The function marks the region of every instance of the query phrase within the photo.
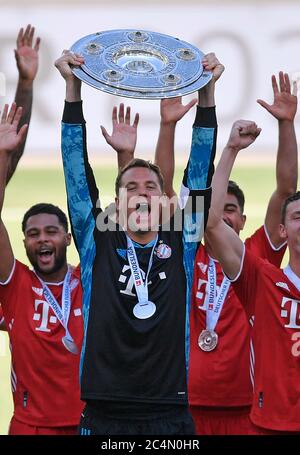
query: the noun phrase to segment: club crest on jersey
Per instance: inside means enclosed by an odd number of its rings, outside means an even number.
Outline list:
[[[117,252],[120,257],[126,261],[127,259],[127,250],[125,249],[116,249]]]
[[[201,262],[199,262],[198,265],[203,274],[205,274],[207,270],[207,267],[209,267],[205,264]]]
[[[288,285],[286,283],[282,282],[277,282],[276,285],[277,286],[287,290],[290,291]]]
[[[32,285],[32,289],[38,296],[42,296],[43,294],[43,289],[41,288],[37,288],[33,286]]]
[[[75,289],[78,285],[79,284],[79,280],[76,278],[72,280],[70,284],[70,289],[71,291]]]
[[[156,251],[156,254],[158,258],[162,259],[166,259],[170,257],[172,253],[172,252],[171,248],[167,245],[163,243],[159,245]]]

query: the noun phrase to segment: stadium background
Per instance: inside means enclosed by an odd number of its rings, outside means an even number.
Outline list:
[[[217,87],[217,98],[219,126],[218,151],[222,149],[234,120],[241,118],[255,120],[263,130],[255,146],[241,153],[233,177],[245,190],[248,221],[242,237],[250,233],[263,222],[267,202],[275,183],[274,163],[277,146],[277,122],[255,102],[257,98],[272,100],[270,76],[283,68],[296,81],[300,76],[299,46],[300,42],[300,4],[296,1],[213,1],[189,0],[183,3],[177,0],[127,1],[114,1],[110,6],[103,0],[66,0],[62,1],[14,0],[9,1],[0,0],[0,17],[1,21],[0,40],[0,72],[5,76],[5,87],[0,87],[0,107],[13,100],[17,77],[13,53],[17,32],[20,27],[30,23],[36,27],[36,34],[42,37],[40,53],[40,70],[35,84],[33,114],[25,153],[17,172],[8,186],[3,214],[17,258],[27,262],[23,246],[20,224],[25,210],[36,202],[53,202],[66,209],[65,191],[59,155],[60,130],[59,126],[64,96],[64,84],[53,66],[53,61],[78,38],[96,31],[121,28],[136,28],[156,31],[173,35],[196,45],[205,52],[214,51],[227,69]],[[99,125],[104,124],[110,132],[112,106],[120,102],[120,98],[107,95],[84,85],[83,95],[88,126],[89,149],[101,192],[101,199],[104,206],[112,200],[116,167],[116,157],[106,144],[100,133]],[[136,155],[149,158],[153,157],[159,123],[159,103],[154,101],[125,100],[141,117]],[[0,434],[6,434],[12,410],[9,364],[10,360],[6,334],[0,334]],[[176,136],[176,155],[178,166],[176,177],[176,186],[178,190],[184,164],[189,150],[193,117],[191,112],[178,126]],[[69,263],[77,263],[78,257],[72,245],[69,252]],[[297,134],[299,138],[299,113],[296,122]]]

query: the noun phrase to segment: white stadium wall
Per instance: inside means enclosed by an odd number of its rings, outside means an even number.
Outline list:
[[[276,122],[255,102],[258,97],[271,102],[272,96],[270,80],[271,74],[283,70],[296,78],[300,77],[300,4],[296,2],[240,2],[152,1],[150,5],[138,1],[114,2],[92,1],[43,2],[15,1],[0,1],[1,28],[0,33],[0,106],[13,99],[17,76],[13,52],[16,34],[20,26],[30,23],[36,26],[37,34],[42,38],[40,70],[35,88],[33,116],[27,146],[27,159],[49,158],[58,156],[60,137],[60,122],[64,97],[64,85],[53,64],[63,49],[68,47],[80,37],[101,30],[121,28],[133,28],[151,30],[172,35],[196,45],[205,52],[214,51],[227,69],[217,87],[217,101],[220,130],[218,144],[219,148],[224,145],[233,120],[242,118],[254,120],[264,129],[256,146],[262,152],[276,151],[277,141]],[[100,134],[99,125],[104,124],[110,132],[111,122],[110,118],[112,106],[122,100],[85,86],[83,92],[88,130],[89,148],[103,159],[111,156],[111,152]],[[155,147],[159,122],[159,101],[124,100],[139,112],[141,117],[138,144],[138,154],[152,154]],[[183,156],[190,146],[192,113],[177,128],[176,151]],[[296,127],[299,135],[299,120]]]

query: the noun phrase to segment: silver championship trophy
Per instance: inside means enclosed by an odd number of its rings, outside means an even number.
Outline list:
[[[120,29],[100,32],[86,36],[77,41],[71,48],[72,52],[80,54],[84,57],[85,63],[79,68],[73,68],[74,74],[80,79],[91,86],[108,93],[131,98],[152,99],[170,98],[189,94],[198,90],[208,83],[212,76],[210,72],[204,70],[201,62],[204,55],[198,48],[186,42],[170,36],[154,32],[138,30],[124,30]]]

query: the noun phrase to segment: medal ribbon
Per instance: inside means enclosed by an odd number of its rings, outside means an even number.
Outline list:
[[[141,269],[140,269],[136,253],[135,248],[131,239],[126,234],[127,240],[127,253],[128,261],[130,266],[132,278],[133,278],[139,305],[140,304],[148,301],[148,294],[149,296],[148,287],[148,278],[153,262],[153,258],[154,250],[156,246],[158,239],[158,234],[156,237],[152,250],[145,279],[143,282],[142,276]]]
[[[74,342],[73,338],[68,330],[68,323],[70,314],[71,304],[71,293],[70,284],[72,271],[69,267],[63,282],[62,299],[62,308],[58,303],[53,294],[45,282],[34,272],[41,284],[43,289],[43,294],[47,302],[50,306],[65,330],[65,335],[69,340]]]
[[[206,311],[206,330],[214,331],[221,313],[224,302],[231,284],[228,278],[224,276],[220,287],[217,293],[216,278],[216,269],[214,261],[210,257],[209,261],[208,274],[208,282],[209,288],[208,299],[208,303]]]

